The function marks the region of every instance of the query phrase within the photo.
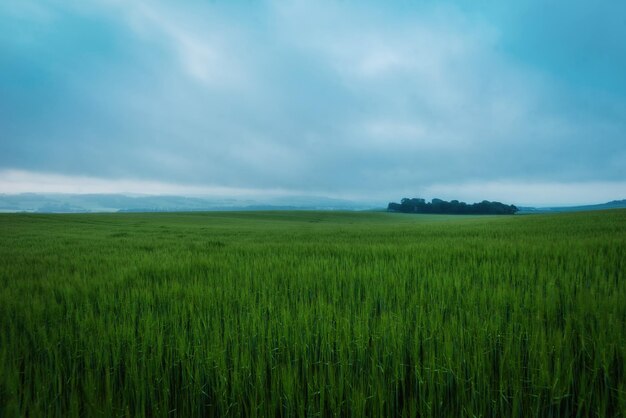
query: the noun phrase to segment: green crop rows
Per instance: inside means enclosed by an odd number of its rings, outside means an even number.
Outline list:
[[[35,215],[29,214],[0,214],[0,417],[25,417],[350,416],[517,417],[626,416],[626,210],[605,212],[501,217],[466,217],[372,213],[311,212]]]

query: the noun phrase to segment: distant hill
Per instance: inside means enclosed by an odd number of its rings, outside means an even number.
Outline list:
[[[169,196],[138,196],[119,194],[47,194],[26,193],[22,194],[0,194],[0,212],[66,213],[103,212],[156,212],[254,210],[364,210],[378,207],[373,203],[365,203],[321,197],[295,196],[274,197],[254,199],[247,199]]]
[[[322,197],[298,196],[286,196],[251,199],[240,198],[164,196],[112,194],[54,194],[24,193],[22,194],[0,194],[0,212],[65,213],[108,212],[163,212],[186,211],[235,211],[258,210],[373,210],[377,208],[385,210],[378,202],[360,202]],[[518,214],[549,213],[626,208],[626,199],[601,204],[564,207],[518,207]]]
[[[622,199],[600,204],[575,206],[555,207],[518,207],[519,211],[518,214],[542,213],[588,211],[613,209],[626,208],[626,199]]]

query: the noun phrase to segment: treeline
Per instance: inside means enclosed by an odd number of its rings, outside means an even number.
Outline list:
[[[388,211],[408,213],[447,214],[478,214],[501,215],[510,215],[515,214],[519,209],[513,205],[508,205],[498,202],[483,201],[479,203],[468,204],[457,200],[447,201],[435,198],[430,202],[426,202],[425,199],[417,198],[403,198],[400,203],[396,203],[392,202],[388,204]]]

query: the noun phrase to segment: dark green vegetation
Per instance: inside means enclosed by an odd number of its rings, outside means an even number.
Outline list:
[[[514,214],[519,210],[515,205],[507,205],[497,202],[483,201],[479,203],[468,204],[457,200],[447,201],[434,198],[430,203],[421,198],[403,198],[400,203],[396,203],[392,202],[388,204],[388,211],[407,213],[436,214],[465,214],[474,215],[478,214],[485,215],[510,215]]]
[[[402,214],[316,212],[69,215],[0,215],[0,416],[56,417],[277,416],[480,416],[487,417],[626,416],[626,210],[604,212],[506,217],[407,216]]]

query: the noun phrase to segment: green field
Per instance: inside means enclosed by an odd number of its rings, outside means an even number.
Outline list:
[[[378,213],[292,212],[149,214],[0,215],[0,417],[338,416],[529,417],[626,416],[626,210],[599,212],[501,217],[417,215]]]

